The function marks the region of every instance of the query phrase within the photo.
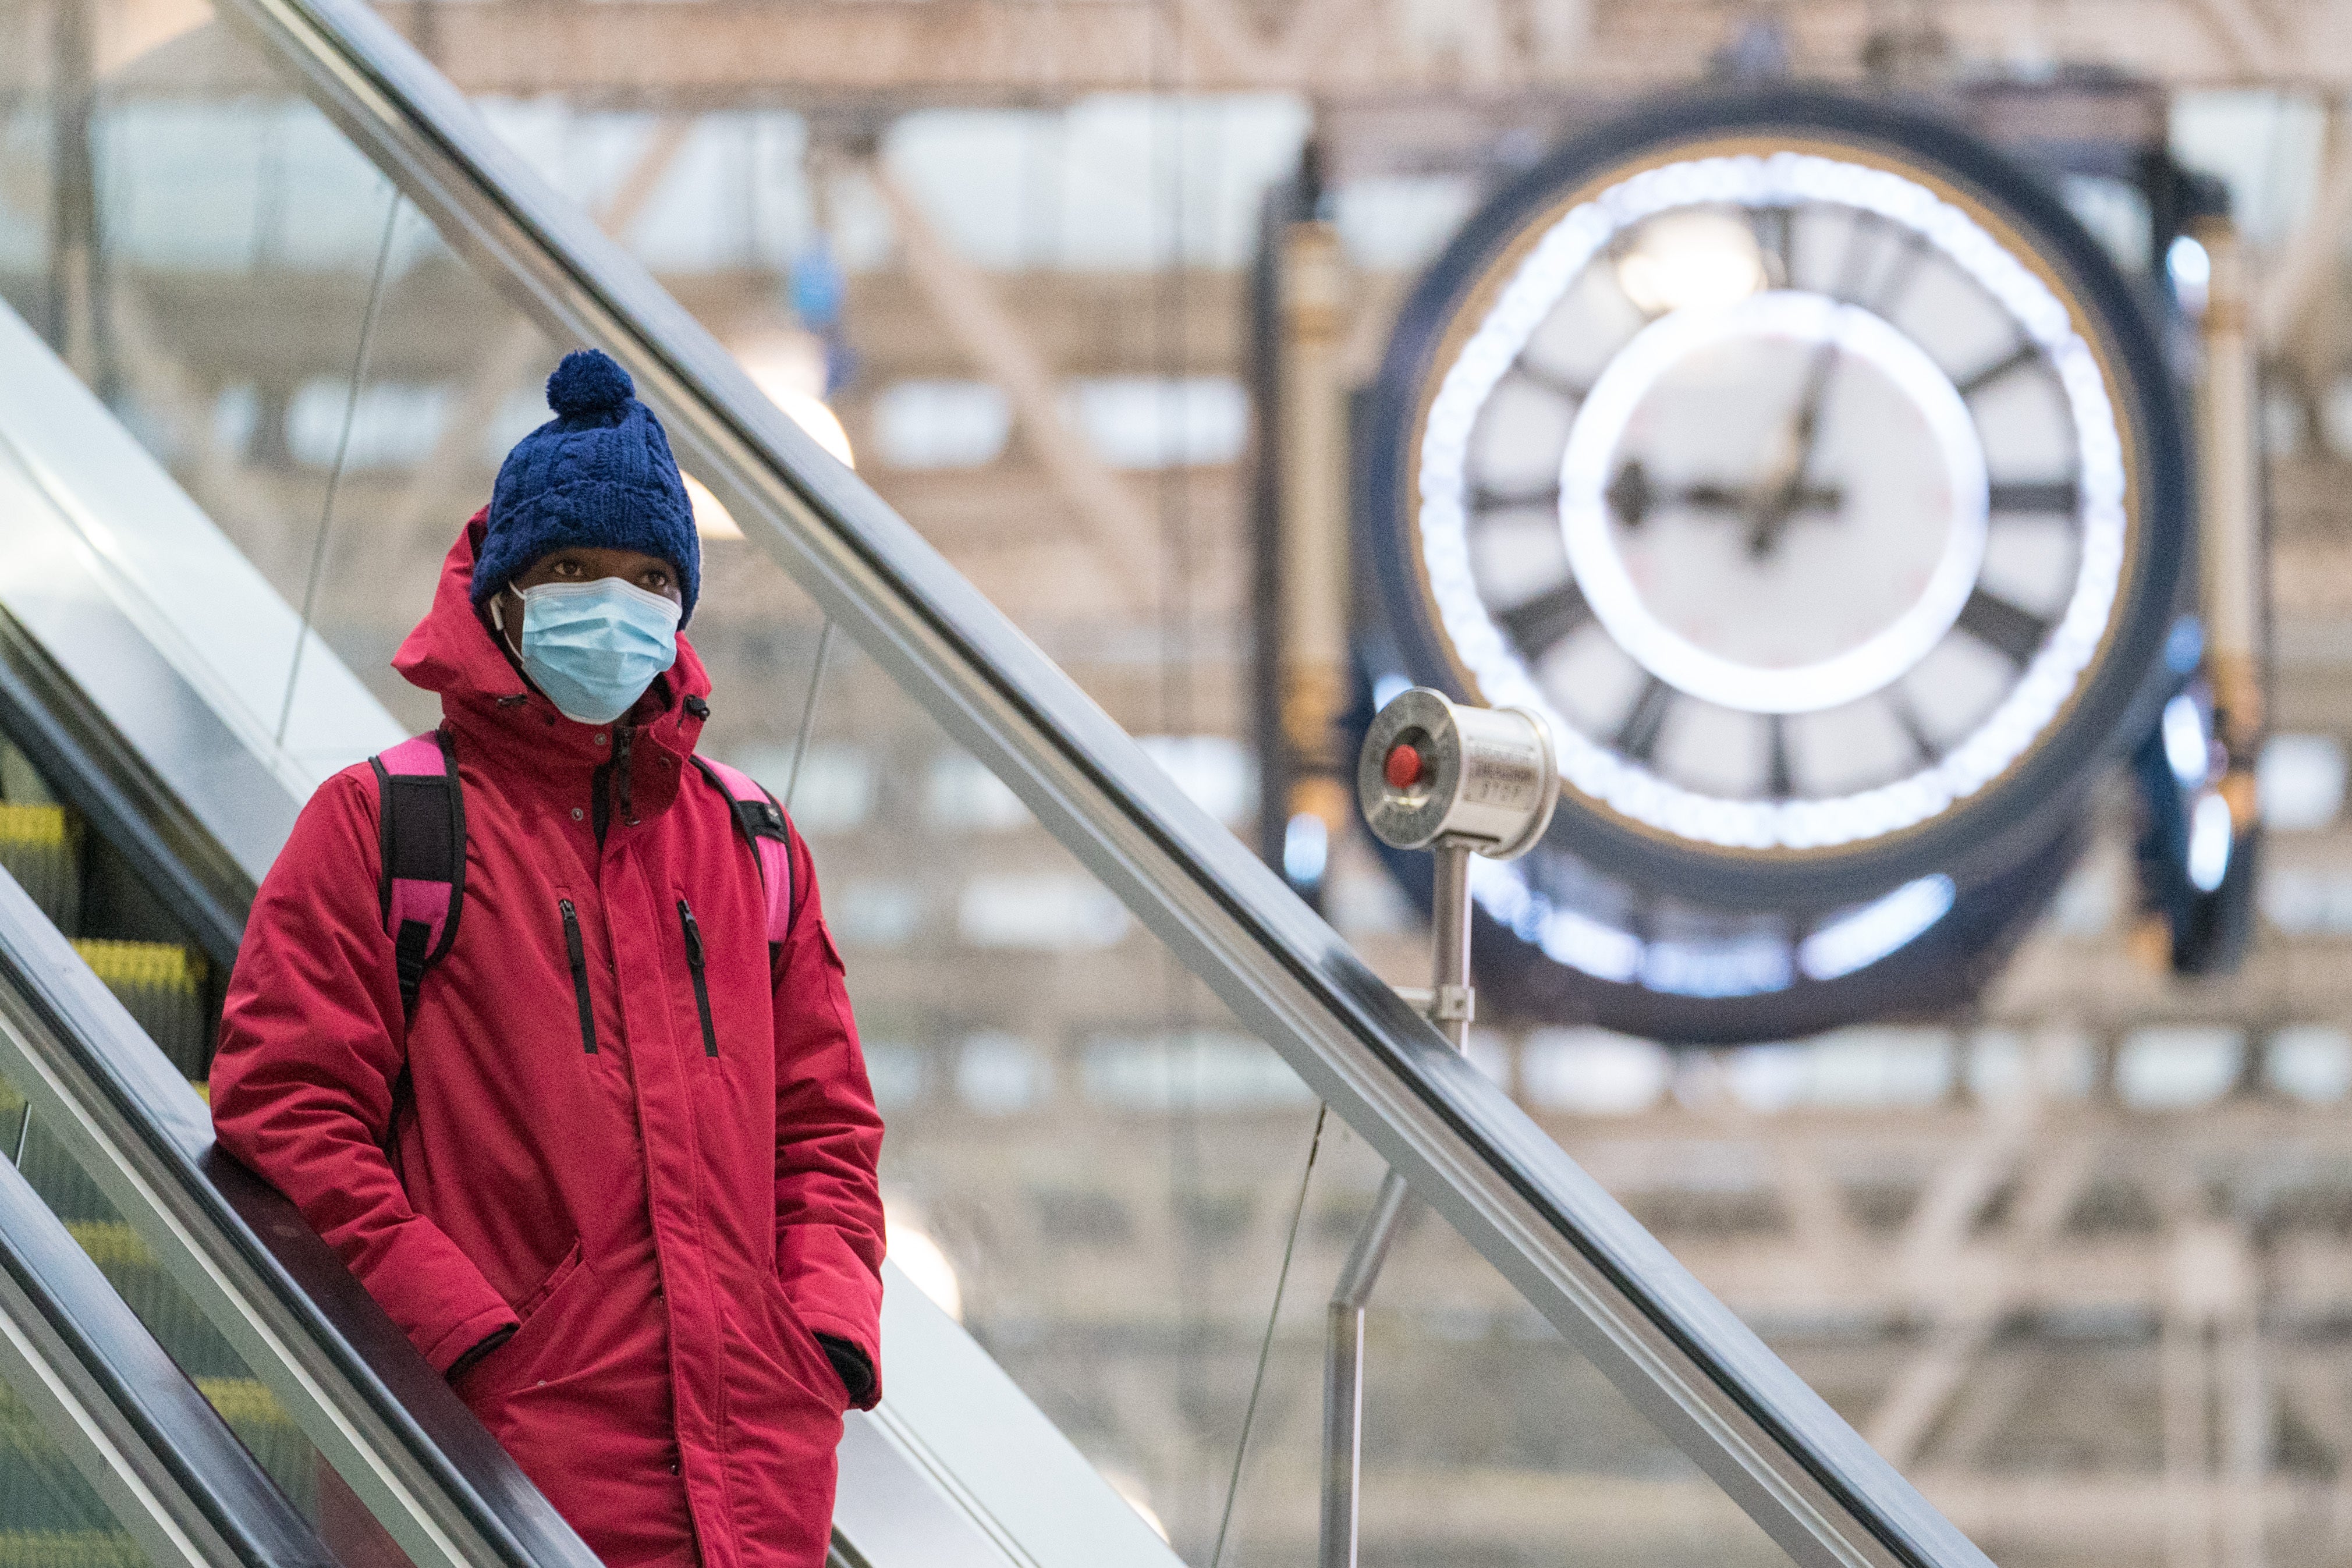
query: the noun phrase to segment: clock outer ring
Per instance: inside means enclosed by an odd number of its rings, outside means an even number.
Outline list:
[[[1527,253],[1560,213],[1640,169],[1682,155],[1791,146],[1893,169],[1968,210],[2060,297],[2103,371],[2126,451],[2128,536],[2114,614],[2083,679],[2028,752],[1969,798],[1921,824],[1857,843],[1807,850],[1734,848],[1678,838],[1565,789],[1552,837],[1599,868],[1664,891],[1729,909],[1764,909],[1859,900],[1919,875],[1940,870],[1968,883],[1991,878],[2051,841],[2053,820],[2074,811],[2094,777],[2129,743],[2129,726],[2159,668],[2173,604],[2191,548],[2183,422],[2162,347],[2121,272],[2051,190],[1973,135],[1918,111],[1814,89],[1780,88],[1748,94],[1696,94],[1634,111],[1570,142],[1530,169],[1475,215],[1426,273],[1404,305],[1370,399],[1361,531],[1391,628],[1413,678],[1466,701],[1483,699],[1443,636],[1421,562],[1416,479],[1423,426],[1447,365]]]

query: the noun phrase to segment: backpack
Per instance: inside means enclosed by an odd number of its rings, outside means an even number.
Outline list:
[[[466,834],[463,796],[453,740],[445,729],[410,739],[370,759],[378,784],[380,851],[379,905],[386,933],[393,942],[404,1019],[413,1016],[425,975],[452,948],[463,907]],[[772,951],[784,941],[791,919],[790,835],[782,809],[756,781],[735,768],[697,756],[694,766],[727,798],[737,828],[753,853],[765,894],[767,936]]]

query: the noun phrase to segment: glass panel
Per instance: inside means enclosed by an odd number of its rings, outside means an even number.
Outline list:
[[[33,1414],[5,1384],[0,1384],[0,1568],[143,1568],[152,1560],[120,1525],[110,1508],[98,1497]]]
[[[1010,795],[866,660],[836,641],[828,658],[792,812],[817,857],[828,921],[844,948],[869,1066],[890,1127],[883,1163],[896,1258],[969,1329],[1114,1485],[1160,1523],[1188,1562],[1211,1561],[1233,1497],[1223,1561],[1233,1565],[1312,1561],[1318,1521],[1326,1305],[1384,1170],[1352,1131],[1318,1118],[1315,1095],[1086,874]],[[1414,1205],[1372,1297],[1367,1325],[1363,1563],[1467,1564],[1554,1563],[1570,1552],[1658,1564],[1785,1562],[1776,1546],[1443,1222]],[[714,704],[710,747],[785,791],[807,654],[801,654],[750,703]],[[725,577],[713,608],[761,615],[782,647],[814,652],[819,621],[765,565]],[[1237,1491],[1234,1467],[1294,1215],[1301,1219]]]
[[[199,1073],[218,1017],[220,985],[202,954],[173,924],[110,846],[95,836],[16,747],[0,738],[0,862],[59,927],[150,1037],[184,1073]],[[316,1456],[310,1444],[250,1369],[188,1299],[84,1170],[32,1115],[17,1088],[0,1078],[0,1157],[11,1158],[131,1308],[299,1508],[316,1518]]]
[[[1325,1300],[1378,1184],[1379,1164],[1345,1128],[1328,1124],[1290,1249],[1316,1110],[1312,1094],[918,707],[823,621],[782,574],[707,507],[704,601],[688,632],[718,682],[707,746],[777,790],[814,847],[890,1133],[883,1169],[898,1257],[1190,1560],[1302,1561],[1316,1533]],[[196,26],[109,68],[87,121],[55,110],[73,97],[33,76],[0,131],[47,182],[29,205],[0,190],[0,297],[37,329],[403,726],[427,728],[436,705],[388,669],[463,519],[487,498],[499,455],[544,416],[537,389],[559,348],[513,311],[309,105],[268,87],[269,68],[191,9]],[[1422,1215],[1391,1257],[1369,1319],[1365,1561],[1511,1563],[1590,1551],[1667,1563],[1767,1562],[1778,1550],[1449,1229]],[[953,477],[1003,452],[1010,411],[961,378],[877,387],[852,422],[909,485],[933,484],[928,523],[992,590],[1029,595],[1025,622],[1215,815],[1238,827],[1255,808],[1234,705],[1234,613],[1179,571],[1160,601],[1060,533],[1013,538],[983,480]],[[813,232],[754,202],[741,254],[682,239],[703,127],[617,119],[574,137],[556,111],[494,105],[500,125],[562,166],[612,228],[641,236],[650,259],[715,276],[714,257],[772,268]],[[1155,388],[1106,374],[1076,390],[1073,419],[1112,461],[1162,465],[1146,494],[1165,534],[1130,542],[1143,559],[1231,545],[1191,531],[1181,464],[1230,461],[1240,433],[1221,387],[1188,373]],[[308,1501],[314,1457],[33,1129],[26,1169],[286,1486]],[[52,911],[72,931],[173,945],[173,931],[92,914],[152,904],[94,890],[104,855],[56,807],[23,836],[53,835]],[[743,343],[786,321],[778,288],[812,289],[823,268],[801,265],[692,301]],[[888,234],[877,191],[825,174],[802,191],[826,234]],[[193,1030],[132,1008],[193,1075],[217,1011],[217,975],[173,990],[203,999]],[[1419,937],[1391,900],[1366,917],[1384,973],[1419,983]],[[742,146],[754,187],[805,152],[782,120],[753,123]],[[125,997],[179,985],[137,954],[92,952]],[[236,673],[241,689],[283,694],[295,679],[297,638]],[[1287,1257],[1290,1265],[1263,1385],[1256,1358]],[[805,749],[802,715],[821,648],[827,651]],[[1051,606],[1072,601],[1090,616],[1056,626]],[[79,148],[95,174],[76,196]]]
[[[23,1135],[21,1168],[29,1183],[166,1351],[195,1384],[289,1499],[316,1522],[316,1452],[244,1361],[199,1311],[86,1173],[37,1122],[26,1129],[25,1101],[15,1086],[0,1079],[0,1121],[11,1153]]]
[[[119,410],[207,514],[408,729],[430,728],[437,705],[392,674],[389,659],[431,594],[443,553],[466,517],[486,500],[499,456],[548,414],[535,388],[556,356],[545,340],[445,248],[428,225],[305,103],[275,98],[159,98],[129,88],[109,97],[101,176],[121,223],[115,247],[113,299],[124,332]],[[298,675],[289,643],[283,679]]]
[[[260,268],[278,267],[256,202],[234,200],[234,174],[174,144],[170,113],[124,106],[103,80],[90,8],[70,3],[1,9],[0,140],[8,172],[0,184],[0,304],[31,325],[146,443],[179,459],[184,476],[263,503],[258,489],[209,460],[223,419],[235,419],[153,345],[154,319],[202,324],[204,276],[234,258]],[[223,977],[115,847],[93,832],[19,750],[0,738],[0,858],[180,1071],[200,1079],[217,1023]],[[16,1159],[35,1189],[299,1508],[316,1519],[317,1455],[275,1399],[192,1303],[90,1179],[31,1116],[16,1087],[0,1080],[0,1154]],[[8,1513],[0,1521],[0,1561],[105,1563],[144,1560],[85,1504],[67,1501],[56,1522],[44,1523],[40,1499],[65,1495],[48,1482],[56,1451],[12,1405],[8,1436],[24,1465],[5,1467]],[[178,292],[158,302],[148,268],[159,248],[185,261]],[[333,312],[316,302],[279,317],[321,331]],[[226,213],[251,223],[253,242],[241,252],[226,239]],[[64,1529],[79,1509],[80,1536],[10,1533]],[[153,150],[144,166],[119,146]]]

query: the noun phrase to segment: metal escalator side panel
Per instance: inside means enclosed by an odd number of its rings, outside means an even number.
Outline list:
[[[23,1090],[48,1134],[63,1144],[419,1568],[599,1568],[593,1555],[287,1200],[215,1147],[208,1109],[13,879],[0,872],[0,1072]]]
[[[0,302],[0,514],[8,517],[8,550],[0,552],[0,610],[5,610],[257,884],[275,857],[299,806],[324,776],[403,738],[398,724],[247,559],[100,401],[9,307]],[[282,747],[276,733],[299,634],[309,638]]]
[[[407,42],[354,0],[222,0],[221,13],[254,37],[441,229],[552,334],[605,348],[626,364],[681,456],[745,529],[956,740],[1009,784],[1053,833],[1573,1343],[1806,1568],[1902,1563],[1918,1568],[1983,1568],[1986,1559],[1498,1089],[1461,1059],[1236,839],[1192,803],[1093,702],[857,478],[825,455],[753,388],[730,357],[626,253],[530,173]]]
[[[894,1266],[886,1263],[882,1331],[892,1390],[874,1412],[849,1415],[840,1453],[841,1484],[835,1514],[835,1529],[875,1568],[936,1563],[1004,1563],[1018,1568],[1096,1568],[1111,1563],[1178,1568],[1181,1560],[956,1321],[940,1310]]]
[[[214,963],[233,963],[256,885],[245,868],[184,805],[15,616],[0,606],[0,730],[52,787],[112,845]],[[202,738],[201,709],[168,669],[145,661],[136,642],[117,642],[121,662],[109,667],[123,692],[139,692],[141,711],[152,717],[176,709],[183,719],[173,729],[198,752],[209,749]],[[217,773],[230,797],[265,802],[271,781],[240,773],[233,763]],[[255,784],[263,795],[239,794],[238,784]]]
[[[158,1343],[14,1165],[0,1159],[0,1373],[158,1568],[170,1563],[224,1568],[335,1568],[335,1559],[213,1407]]]

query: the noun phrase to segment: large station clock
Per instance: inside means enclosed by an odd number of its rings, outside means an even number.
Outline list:
[[[1476,701],[1535,707],[1555,725],[1565,795],[1547,844],[1610,885],[1736,919],[1863,909],[1929,879],[1958,900],[2061,842],[2100,765],[2139,736],[2188,551],[2183,441],[2163,353],[2121,275],[2048,186],[1959,130],[1885,104],[1792,89],[1675,102],[1621,121],[1538,164],[1479,215],[1433,268],[1405,307],[1373,397],[1361,522],[1388,639],[1405,674]]]

